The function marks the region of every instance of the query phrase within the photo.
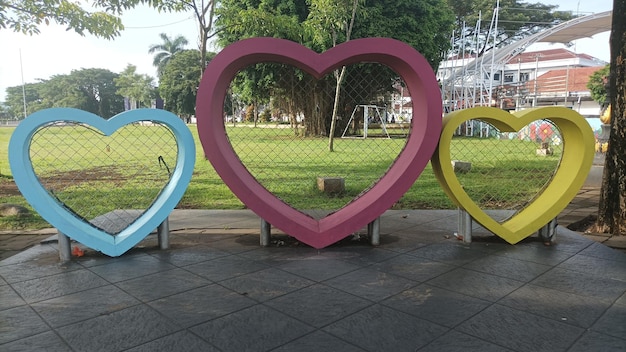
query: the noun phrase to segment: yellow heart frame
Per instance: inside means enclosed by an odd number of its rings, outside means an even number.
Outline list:
[[[524,110],[512,114],[500,109],[489,107],[476,107],[457,111],[446,115],[443,120],[443,126],[438,147],[431,160],[435,175],[447,195],[461,208],[468,212],[475,221],[496,235],[510,243],[514,244],[531,235],[557,216],[575,196],[584,183],[593,161],[595,140],[593,132],[583,117],[573,110],[562,107],[543,107]],[[454,132],[459,125],[468,120],[479,120],[489,123],[503,132],[516,132],[535,120],[549,119],[560,131],[564,144],[562,158],[554,175],[545,189],[526,207],[514,216],[502,223],[496,221],[484,212],[464,191],[453,170],[450,154],[450,146]]]

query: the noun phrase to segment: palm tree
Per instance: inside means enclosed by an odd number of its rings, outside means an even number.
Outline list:
[[[160,77],[168,61],[172,58],[174,54],[183,50],[188,43],[187,39],[183,36],[179,35],[172,40],[166,33],[159,33],[162,40],[162,44],[154,44],[149,47],[149,53],[156,53],[153,60],[153,64],[157,69],[158,76]]]

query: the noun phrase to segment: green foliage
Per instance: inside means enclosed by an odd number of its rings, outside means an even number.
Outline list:
[[[149,53],[154,54],[153,64],[157,69],[159,77],[162,75],[165,67],[171,58],[177,53],[183,51],[188,42],[186,38],[180,35],[177,36],[173,39],[169,37],[166,33],[160,33],[160,37],[163,43],[158,44],[154,44],[149,47]]]
[[[105,118],[111,117],[124,110],[123,98],[116,93],[117,89],[115,81],[119,75],[105,69],[87,69],[73,70],[69,75],[56,75],[47,80],[42,80],[36,83],[26,84],[24,88],[26,94],[27,115],[42,109],[53,107],[71,107],[91,112]],[[6,102],[9,112],[14,117],[22,117],[24,108],[22,86],[8,87]]]
[[[134,107],[150,107],[152,99],[155,98],[155,89],[153,85],[153,78],[148,75],[136,73],[136,66],[128,64],[124,71],[118,77],[114,79],[117,89],[116,93],[122,96],[130,99],[133,104],[136,103],[139,105]]]
[[[16,32],[21,32],[27,34],[36,34],[40,32],[39,27],[43,24],[47,25],[51,22],[67,26],[67,30],[73,30],[81,35],[87,33],[108,39],[118,36],[120,32],[124,28],[120,19],[114,11],[89,11],[81,7],[81,3],[67,0],[1,0],[0,5],[0,28],[8,28]],[[129,8],[135,6],[139,1],[126,1]]]
[[[160,82],[159,92],[165,103],[165,109],[182,116],[190,116],[195,114],[195,105],[197,90],[201,77],[201,65],[199,65],[201,58],[200,52],[196,50],[184,50],[173,56],[165,68],[161,77]]]
[[[608,81],[610,70],[610,65],[606,65],[605,67],[594,72],[589,78],[587,85],[587,87],[590,91],[592,99],[597,102],[601,105],[604,106],[608,105],[609,101],[608,90]]]

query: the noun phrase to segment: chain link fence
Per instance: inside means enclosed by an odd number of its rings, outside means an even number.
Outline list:
[[[318,219],[346,205],[371,187],[385,174],[405,145],[410,128],[412,110],[410,96],[403,82],[396,73],[381,64],[360,64],[347,67],[336,106],[336,122],[333,133],[331,129],[337,78],[341,69],[318,80],[299,70],[287,65],[267,63],[251,66],[241,71],[232,83],[225,104],[225,126],[231,145],[249,172],[267,189],[289,205]],[[340,182],[339,187],[325,187],[325,182]],[[328,137],[333,134],[331,152]]]
[[[473,201],[484,210],[508,210],[507,216],[512,216],[525,208],[549,183],[559,165],[563,151],[563,144],[560,132],[550,120],[537,120],[515,133],[502,132],[491,124],[478,120],[470,120],[458,127],[450,147],[451,159],[454,163],[455,173],[464,189]]]
[[[44,125],[35,132],[31,140],[29,151],[33,169],[43,187],[45,187],[51,196],[75,216],[112,235],[120,232],[139,217],[154,201],[169,180],[176,164],[178,150],[175,138],[170,129],[164,125],[147,121],[123,126],[111,136],[104,136],[100,131],[85,125],[69,121],[60,121],[55,123]]]

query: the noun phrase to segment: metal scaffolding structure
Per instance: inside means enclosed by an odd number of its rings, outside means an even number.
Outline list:
[[[531,45],[538,42],[561,43],[568,43],[574,40],[587,37],[610,30],[610,25],[612,11],[605,12],[578,17],[524,38],[506,46],[496,48],[497,32],[500,8],[498,0],[491,19],[486,45],[494,48],[481,55],[468,56],[464,46],[460,49],[456,58],[445,61],[439,68],[438,76],[441,86],[445,112],[477,106],[497,106],[495,97],[505,89],[514,90],[513,97],[519,106],[520,97],[524,96],[527,100],[532,101],[532,106],[536,106],[538,97],[537,82],[540,56],[536,56],[534,68],[527,72],[517,71],[517,77],[512,84],[505,76],[505,66],[514,58],[522,53]],[[481,13],[474,32],[478,34],[481,24]],[[528,86],[527,81],[534,81],[534,86]],[[567,87],[567,74],[560,80],[564,80]],[[563,81],[551,83],[563,85]],[[465,23],[461,31],[466,31]],[[478,43],[477,36],[473,42]],[[454,32],[451,40],[454,41]]]

